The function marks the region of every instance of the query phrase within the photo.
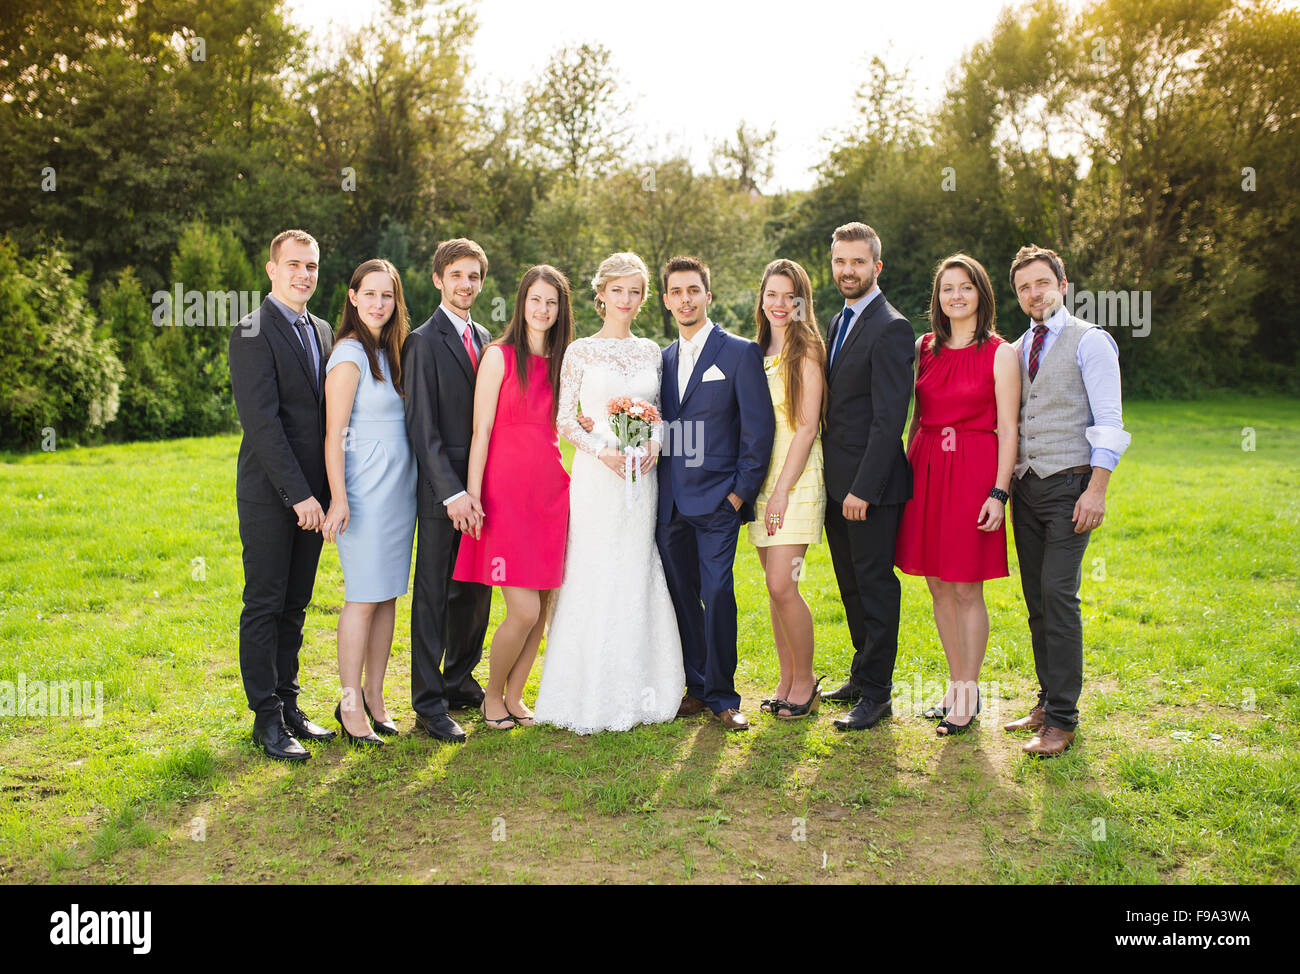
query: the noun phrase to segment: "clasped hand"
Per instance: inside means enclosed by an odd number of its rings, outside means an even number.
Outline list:
[[[480,536],[482,524],[484,519],[483,508],[478,498],[466,493],[446,506],[447,514],[451,519],[456,530],[470,535],[477,540]]]

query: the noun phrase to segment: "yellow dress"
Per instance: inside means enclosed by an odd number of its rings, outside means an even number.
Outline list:
[[[787,419],[785,382],[781,355],[764,357],[764,365],[775,413],[776,427],[770,466],[755,505],[755,520],[748,525],[749,542],[760,547],[820,543],[826,504],[824,481],[822,444],[819,436],[815,438],[803,470],[790,492],[789,502],[781,526],[774,535],[768,536],[766,526],[766,504],[783,468],[794,434]]]

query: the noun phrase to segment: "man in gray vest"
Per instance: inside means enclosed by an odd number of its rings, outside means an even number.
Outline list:
[[[1022,382],[1018,456],[1012,483],[1012,522],[1039,686],[1037,703],[1029,714],[1004,726],[1007,731],[1033,730],[1034,736],[1022,749],[1027,753],[1049,758],[1063,753],[1074,740],[1083,675],[1082,624],[1079,595],[1083,556],[1092,532],[1100,526],[1105,516],[1105,495],[1110,477],[1131,437],[1123,428],[1117,345],[1107,332],[1069,315],[1062,303],[1067,283],[1062,261],[1055,252],[1031,245],[1019,249],[1010,269],[1011,286],[1033,326],[1017,342]]]

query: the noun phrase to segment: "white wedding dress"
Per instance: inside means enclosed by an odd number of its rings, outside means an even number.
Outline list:
[[[619,446],[607,420],[607,403],[616,396],[632,396],[660,405],[661,352],[653,341],[634,337],[624,339],[587,337],[570,344],[563,361],[557,427],[577,447],[571,471],[569,523],[563,583],[557,594],[546,642],[539,692],[534,709],[536,720],[584,734],[672,720],[684,689],[683,660],[675,613],[669,596],[655,537],[658,477],[654,468],[640,480],[640,494],[627,509],[624,480],[595,456],[603,446]],[[578,407],[596,423],[592,433],[585,433],[576,420]]]

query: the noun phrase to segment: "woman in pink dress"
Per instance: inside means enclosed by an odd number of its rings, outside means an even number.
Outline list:
[[[562,582],[569,506],[569,477],[562,464],[555,418],[561,363],[574,334],[569,285],[563,274],[547,264],[527,270],[520,283],[513,312],[503,338],[484,349],[475,387],[474,420],[466,490],[483,512],[481,525],[462,537],[453,576],[457,580],[500,586],[507,610],[491,641],[488,682],[483,703],[483,717],[489,727],[503,730],[533,723],[531,710],[523,703],[523,691],[542,639],[551,591]]]
[[[932,596],[934,618],[951,674],[944,699],[926,712],[927,718],[940,718],[939,735],[961,734],[970,728],[979,709],[978,678],[988,643],[989,621],[983,594],[983,580],[1008,576],[1005,506],[1016,456],[1020,387],[1019,364],[1011,347],[997,335],[994,297],[987,271],[971,257],[959,253],[942,261],[935,273],[930,311],[932,330],[918,339],[916,354],[916,401],[908,437],[908,457],[913,473],[913,495],[904,508],[897,540],[895,563],[904,573],[925,576]]]

